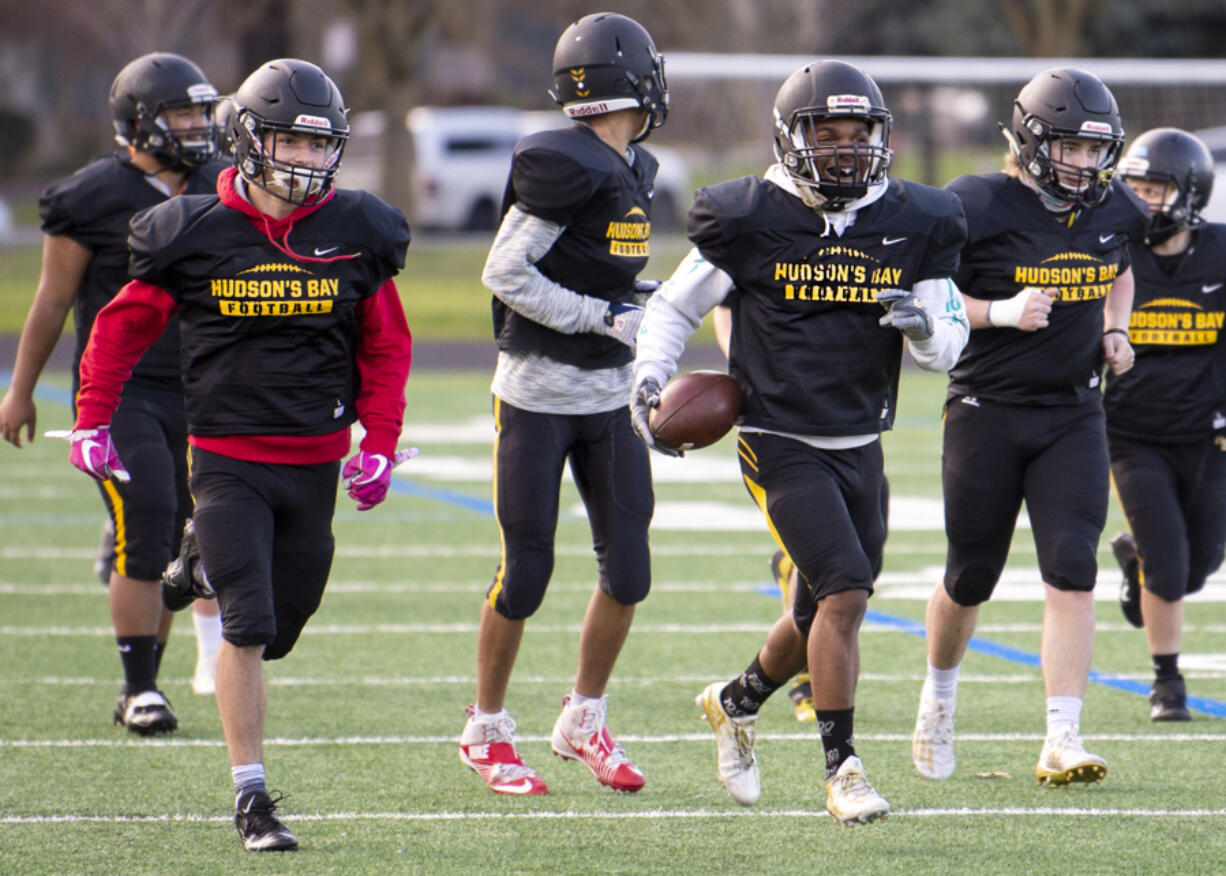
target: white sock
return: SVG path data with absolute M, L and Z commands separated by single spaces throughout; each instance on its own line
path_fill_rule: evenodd
M 959 670 L 961 666 L 955 666 L 949 669 L 938 669 L 928 662 L 925 688 L 937 699 L 956 699 Z
M 196 637 L 198 659 L 207 656 L 216 655 L 219 649 L 222 629 L 221 618 L 219 614 L 211 615 L 203 615 L 193 611 L 192 616 Z
M 1077 697 L 1063 696 L 1048 696 L 1046 700 L 1046 713 L 1047 735 L 1050 738 L 1055 736 L 1069 725 L 1079 725 L 1083 700 Z
M 602 701 L 605 697 L 587 697 L 575 691 L 573 689 L 570 695 L 569 706 L 574 707 L 578 706 L 595 705 Z
M 473 710 L 473 719 L 479 721 L 491 721 L 507 714 L 505 707 L 494 713 L 490 713 L 482 711 L 479 706 L 474 705 Z
M 262 763 L 236 765 L 231 767 L 232 775 L 235 787 L 237 793 L 241 794 L 244 789 L 263 788 L 266 782 L 265 768 Z

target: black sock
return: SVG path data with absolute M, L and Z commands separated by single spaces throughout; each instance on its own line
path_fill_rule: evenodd
M 1166 654 L 1160 655 L 1156 654 L 1152 655 L 1152 664 L 1155 672 L 1156 680 L 1160 681 L 1176 679 L 1181 677 L 1178 667 L 1178 660 L 1179 654 L 1177 652 L 1170 654 Z
M 726 712 L 733 717 L 741 717 L 756 714 L 769 696 L 782 685 L 783 681 L 775 681 L 766 676 L 761 667 L 757 655 L 748 668 L 739 676 L 727 685 L 721 693 L 721 701 Z
M 156 661 L 155 656 L 156 636 L 117 636 L 116 640 L 125 677 L 124 693 L 130 695 L 156 689 Z
M 160 673 L 160 667 L 166 646 L 166 642 L 155 642 L 154 659 L 154 672 L 155 684 L 158 673 Z
M 855 755 L 853 732 L 854 722 L 854 707 L 846 709 L 830 710 L 817 709 L 815 713 L 825 755 L 826 771 L 827 781 L 834 775 L 845 760 Z

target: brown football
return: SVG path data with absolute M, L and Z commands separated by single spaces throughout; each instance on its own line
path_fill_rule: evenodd
M 740 413 L 741 391 L 737 381 L 720 371 L 700 370 L 676 376 L 662 389 L 659 406 L 650 411 L 649 424 L 656 442 L 671 448 L 685 450 L 706 447 L 718 441 L 731 429 Z

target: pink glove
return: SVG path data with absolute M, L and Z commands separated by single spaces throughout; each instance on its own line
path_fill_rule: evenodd
M 129 482 L 132 478 L 119 458 L 114 446 L 108 426 L 103 426 L 93 429 L 52 432 L 46 433 L 47 437 L 63 437 L 71 442 L 69 461 L 79 470 L 100 481 L 105 481 L 113 477 L 120 482 Z
M 394 458 L 390 459 L 383 455 L 360 451 L 347 461 L 342 470 L 342 487 L 348 491 L 348 495 L 358 503 L 357 510 L 362 511 L 371 509 L 384 500 L 390 485 L 392 470 L 404 462 L 418 454 L 418 448 L 410 448 L 396 452 Z

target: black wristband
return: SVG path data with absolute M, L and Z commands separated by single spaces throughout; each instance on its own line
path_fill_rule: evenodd
M 1104 336 L 1112 333 L 1116 333 L 1123 334 L 1127 339 L 1129 336 L 1129 332 L 1127 329 L 1119 328 L 1110 328 L 1103 332 Z

